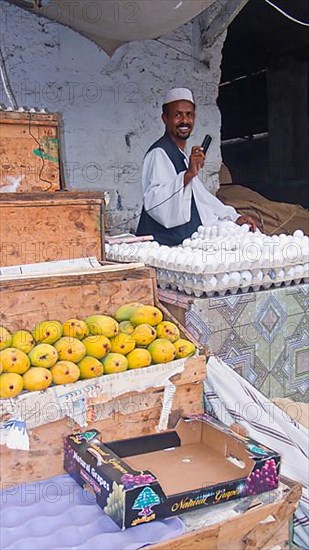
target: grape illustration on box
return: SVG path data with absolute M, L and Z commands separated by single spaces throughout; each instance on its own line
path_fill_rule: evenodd
M 152 475 L 148 473 L 142 473 L 138 475 L 134 475 L 130 474 L 126 473 L 128 474 L 124 474 L 121 478 L 121 481 L 126 489 L 131 489 L 134 487 L 141 485 L 145 485 L 153 482 L 157 479 Z
M 134 503 L 132 507 L 133 510 L 140 510 L 138 516 L 150 516 L 153 512 L 152 507 L 156 505 L 160 504 L 160 499 L 158 495 L 149 487 L 145 487 L 139 494 Z
M 269 491 L 275 489 L 278 485 L 279 480 L 278 473 L 278 463 L 273 459 L 268 459 L 262 467 L 256 469 L 247 477 L 245 487 L 245 494 L 251 495 L 255 495 L 261 492 Z

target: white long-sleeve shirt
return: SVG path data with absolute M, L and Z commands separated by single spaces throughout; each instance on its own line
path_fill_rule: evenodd
M 177 175 L 175 168 L 165 151 L 161 148 L 157 147 L 146 154 L 143 165 L 142 174 L 142 185 L 144 205 L 145 209 L 153 219 L 168 229 L 187 223 L 190 219 L 191 213 L 191 200 L 193 192 L 197 209 L 203 225 L 207 226 L 215 224 L 220 220 L 228 220 L 235 221 L 240 216 L 233 207 L 225 205 L 217 198 L 208 191 L 197 175 L 184 187 L 184 177 L 185 171 L 181 172 Z M 189 162 L 188 156 L 184 153 L 187 166 Z

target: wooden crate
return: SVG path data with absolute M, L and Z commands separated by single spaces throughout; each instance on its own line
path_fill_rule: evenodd
M 104 245 L 104 195 L 97 193 L 87 193 L 67 192 L 63 191 L 50 194 L 43 193 L 31 194 L 1 194 L 0 211 L 0 267 L 92 256 L 103 260 L 105 256 Z
M 129 268 L 118 265 L 114 267 L 108 264 L 106 270 L 99 273 L 89 274 L 79 274 L 22 279 L 16 279 L 1 282 L 0 291 L 1 310 L 0 315 L 0 324 L 6 327 L 11 331 L 23 328 L 31 330 L 35 323 L 43 320 L 56 319 L 62 322 L 71 317 L 85 317 L 91 314 L 98 313 L 113 314 L 119 305 L 134 301 L 139 301 L 153 305 L 157 303 L 155 270 L 148 268 Z
M 159 306 L 157 295 L 155 271 L 150 268 L 141 268 L 118 265 L 114 267 L 107 264 L 105 272 L 87 275 L 53 276 L 1 282 L 0 297 L 2 306 L 0 324 L 12 331 L 22 328 L 31 329 L 36 322 L 46 319 L 57 319 L 63 321 L 71 317 L 84 317 L 95 312 L 100 313 L 113 314 L 118 306 L 127 302 L 138 301 Z M 87 400 L 87 416 L 90 427 L 98 429 L 108 440 L 151 433 L 155 431 L 161 414 L 164 386 L 149 389 L 142 392 L 131 391 L 111 400 L 104 398 Z M 62 456 L 63 437 L 75 431 L 80 431 L 80 427 L 71 419 L 63 418 L 54 422 L 33 428 L 30 432 L 30 452 L 13 451 L 3 446 L 0 447 L 0 469 L 2 482 L 22 483 L 43 479 L 63 473 Z M 203 382 L 206 370 L 206 359 L 204 355 L 186 359 L 184 371 L 173 376 L 172 381 L 176 387 L 171 413 L 169 419 L 171 428 L 181 415 L 203 413 Z M 170 315 L 165 310 L 165 319 L 172 319 Z M 187 333 L 182 330 L 182 335 L 186 337 Z
M 288 487 L 283 496 L 279 501 L 255 507 L 238 516 L 223 522 L 219 522 L 207 527 L 188 532 L 183 535 L 158 544 L 149 546 L 149 550 L 225 550 L 229 549 L 236 550 L 269 550 L 276 547 L 283 548 L 290 542 L 291 524 L 294 512 L 297 507 L 301 494 L 301 485 L 285 478 L 284 482 Z
M 7 192 L 32 192 L 47 191 L 52 192 L 60 189 L 59 150 L 59 115 L 23 112 L 16 112 L 0 111 L 0 155 L 1 159 L 0 166 L 0 191 Z

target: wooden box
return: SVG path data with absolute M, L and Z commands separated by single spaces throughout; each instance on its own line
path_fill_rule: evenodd
M 1 159 L 0 166 L 0 192 L 32 192 L 47 191 L 52 192 L 60 189 L 59 150 L 59 114 L 0 111 L 0 155 Z
M 0 324 L 12 331 L 21 328 L 31 329 L 35 322 L 47 319 L 57 319 L 63 321 L 71 317 L 84 317 L 92 313 L 113 314 L 118 306 L 127 302 L 137 301 L 159 306 L 164 312 L 166 319 L 174 320 L 158 302 L 156 290 L 156 278 L 154 269 L 125 266 L 119 264 L 115 266 L 107 265 L 103 272 L 86 275 L 69 275 L 32 278 L 21 280 L 2 281 L 0 296 L 2 306 Z M 87 418 L 90 428 L 96 428 L 109 440 L 145 434 L 155 431 L 160 418 L 164 396 L 164 387 L 158 386 L 139 392 L 130 390 L 116 398 L 108 399 L 105 395 L 87 399 Z M 0 446 L 0 465 L 2 482 L 20 483 L 44 479 L 63 472 L 63 437 L 75 431 L 80 431 L 80 426 L 68 417 L 30 429 L 30 451 L 10 450 L 4 446 Z M 203 413 L 203 384 L 206 368 L 206 359 L 204 355 L 185 359 L 184 371 L 173 376 L 171 380 L 176 389 L 173 397 L 171 414 L 169 415 L 170 427 L 174 425 L 181 415 Z M 187 332 L 180 327 L 183 336 L 187 337 Z M 4 419 L 3 409 L 0 413 L 0 421 Z
M 61 191 L 49 194 L 43 193 L 2 194 L 0 205 L 0 267 L 7 266 L 95 256 L 102 261 L 105 255 L 104 246 L 104 195 L 97 193 L 81 193 Z

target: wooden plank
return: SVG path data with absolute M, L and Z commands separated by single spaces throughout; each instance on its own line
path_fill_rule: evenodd
M 246 550 L 254 550 L 269 549 L 273 548 L 277 544 L 287 543 L 289 540 L 289 520 L 283 522 L 277 520 L 269 522 L 257 524 L 252 530 L 245 538 L 245 546 Z
M 164 388 L 157 388 L 156 390 L 150 388 L 142 392 L 129 392 L 122 396 L 116 399 L 112 399 L 102 403 L 101 398 L 91 398 L 87 400 L 87 422 L 96 422 L 112 418 L 118 422 L 120 415 L 123 416 L 129 413 L 134 413 L 156 408 L 162 406 L 164 392 Z M 125 432 L 122 437 L 126 437 Z
M 292 516 L 295 509 L 295 502 L 297 502 L 300 497 L 299 491 L 299 487 L 295 486 L 290 491 L 287 498 L 279 504 L 272 513 L 274 521 L 261 525 L 255 526 L 249 534 L 245 537 L 246 547 L 249 550 L 258 550 L 261 548 L 271 548 L 273 545 L 273 539 L 278 533 L 282 529 L 282 525 L 287 523 Z M 284 537 L 286 533 L 284 530 Z
M 0 134 L 1 138 L 0 151 L 0 191 L 7 191 L 14 193 L 40 191 L 54 192 L 60 189 L 59 139 L 59 115 L 50 115 L 25 112 L 0 112 Z
M 40 289 L 49 288 L 54 286 L 59 287 L 70 285 L 74 286 L 84 284 L 90 284 L 97 281 L 99 276 L 101 281 L 124 281 L 133 279 L 135 280 L 147 278 L 151 279 L 150 284 L 152 288 L 156 281 L 156 274 L 154 269 L 146 267 L 142 264 L 124 264 L 126 265 L 115 264 L 114 268 L 112 264 L 108 264 L 106 270 L 89 272 L 84 274 L 76 272 L 75 273 L 54 275 L 47 276 L 41 275 L 40 276 L 34 275 L 32 281 L 29 276 L 25 278 L 2 279 L 1 284 L 0 291 L 8 291 L 12 292 L 20 290 L 25 290 L 33 288 Z M 152 292 L 150 299 L 154 304 L 153 294 Z M 104 267 L 106 263 L 104 261 L 99 263 Z
M 148 546 L 148 550 L 217 550 L 218 547 L 217 544 L 219 528 L 220 527 L 216 526 L 205 530 L 198 530 L 192 533 L 188 533 L 176 538 L 154 545 Z M 228 546 L 225 550 L 232 547 Z M 236 548 L 233 546 L 233 550 Z
M 94 313 L 113 314 L 120 304 L 135 301 L 143 301 L 149 304 L 153 303 L 152 292 L 152 280 L 148 278 L 129 278 L 123 281 L 120 277 L 115 277 L 109 272 L 108 278 L 100 274 L 84 277 L 82 275 L 69 277 L 59 277 L 51 281 L 47 278 L 41 281 L 35 280 L 35 287 L 32 279 L 21 282 L 8 281 L 2 285 L 1 298 L 1 313 L 0 322 L 9 330 L 18 330 L 19 328 L 32 329 L 36 322 L 51 319 L 57 319 L 61 322 L 73 317 L 83 318 Z
M 284 495 L 280 501 L 271 504 L 261 505 L 227 521 L 218 523 L 212 526 L 196 530 L 162 543 L 149 546 L 149 550 L 201 550 L 208 549 L 225 550 L 229 548 L 233 548 L 233 550 L 249 550 L 247 535 L 258 526 L 262 532 L 266 525 L 265 520 L 270 516 L 275 516 L 278 511 L 288 503 L 291 502 L 292 506 L 289 510 L 289 515 L 287 519 L 277 523 L 278 528 L 265 547 L 261 545 L 257 547 L 260 550 L 273 547 L 277 544 L 284 543 L 286 539 L 286 524 L 288 519 L 292 519 L 293 510 L 296 509 L 301 493 L 301 488 L 300 484 L 292 482 L 292 488 Z M 282 538 L 279 538 L 279 533 Z
M 5 138 L 31 139 L 33 140 L 34 138 L 31 134 L 33 133 L 36 139 L 40 134 L 40 129 L 45 130 L 46 134 L 52 137 L 57 137 L 58 120 L 54 119 L 54 120 L 34 119 L 34 115 L 32 113 L 30 118 L 28 115 L 23 119 L 14 118 L 13 120 L 0 118 L 0 131 L 1 135 Z M 34 127 L 34 131 L 32 133 L 32 126 Z M 31 133 L 29 133 L 29 124 Z
M 195 414 L 204 414 L 203 389 L 203 382 L 200 382 L 196 384 L 188 384 L 181 386 L 177 386 L 175 394 L 173 400 L 172 410 L 170 414 L 168 425 L 168 429 L 173 429 L 177 423 L 179 419 L 188 416 Z
M 256 526 L 270 516 L 277 517 L 277 514 L 281 507 L 284 506 L 291 501 L 293 504 L 290 508 L 290 515 L 285 517 L 285 521 L 289 517 L 291 518 L 296 507 L 301 494 L 301 488 L 300 484 L 295 484 L 288 492 L 281 501 L 262 506 L 249 510 L 241 516 L 239 523 L 237 520 L 239 518 L 234 518 L 224 523 L 219 531 L 218 548 L 223 550 L 229 546 L 231 540 L 238 540 L 241 548 L 246 548 L 249 541 L 247 537 L 249 532 L 256 528 Z M 273 535 L 277 533 L 278 529 L 282 526 L 282 522 L 276 523 L 275 519 Z M 261 532 L 263 532 L 265 526 L 264 522 L 261 527 Z M 259 546 L 260 550 L 264 546 Z
M 285 548 L 289 548 L 290 550 L 294 547 L 290 545 L 291 541 L 291 526 L 293 522 L 293 517 L 291 516 L 287 521 L 282 524 L 280 528 L 276 531 L 268 542 L 263 548 L 263 550 L 272 550 L 279 546 L 282 550 Z M 249 550 L 249 547 L 245 549 Z M 263 523 L 261 527 L 263 527 Z
M 84 277 L 117 272 L 121 272 L 125 278 L 126 272 L 140 268 L 145 268 L 144 264 L 138 263 L 127 264 L 125 268 L 120 265 L 113 266 L 111 265 L 105 265 L 105 262 L 99 262 L 95 267 L 90 258 L 78 258 L 76 263 L 66 260 L 56 265 L 60 267 L 59 271 L 53 270 L 53 278 L 55 281 L 65 275 L 69 277 L 73 277 L 82 275 Z M 40 282 L 43 277 L 47 277 L 47 274 L 55 264 L 51 264 L 47 262 L 36 265 L 36 269 L 31 266 L 30 270 L 24 268 L 27 266 L 3 267 L 5 268 L 0 267 L 0 272 L 1 282 L 5 283 L 18 280 L 18 284 L 31 279 L 34 285 L 36 280 L 40 283 Z
M 1 193 L 1 206 L 3 205 L 9 207 L 19 207 L 24 208 L 25 206 L 42 207 L 46 206 L 47 204 L 52 205 L 59 205 L 74 206 L 78 202 L 81 204 L 90 204 L 97 205 L 104 201 L 104 193 L 92 192 L 61 191 L 48 194 L 40 192 L 32 193 L 30 197 L 28 193 L 21 193 L 14 195 L 10 193 Z
M 104 207 L 102 196 L 92 197 L 88 200 L 85 193 L 81 196 L 70 196 L 70 193 L 54 193 L 50 200 L 40 194 L 23 196 L 20 200 L 15 200 L 18 194 L 11 194 L 8 201 L 7 196 L 0 203 L 0 233 L 1 237 L 0 250 L 0 266 L 6 266 L 76 258 L 90 256 L 95 256 L 99 259 L 104 259 L 104 232 L 102 226 Z
M 150 388 L 141 392 L 129 392 L 118 398 L 109 400 L 102 398 L 91 398 L 87 399 L 87 421 L 97 422 L 97 421 L 130 413 L 143 411 L 161 406 L 163 401 L 164 393 L 164 387 L 158 388 Z M 170 427 L 172 428 L 176 423 L 175 419 L 193 414 L 201 414 L 204 412 L 203 403 L 203 391 L 202 382 L 177 386 L 173 401 L 173 419 Z M 125 432 L 122 437 L 127 437 Z
M 186 368 L 182 373 L 174 375 L 170 380 L 176 385 L 180 385 L 199 382 L 205 380 L 206 370 L 206 359 L 204 355 L 202 355 L 197 357 L 193 357 L 186 359 Z
M 13 111 L 0 111 L 0 124 L 2 123 L 11 124 L 28 123 L 30 115 L 27 111 L 23 112 Z M 50 125 L 59 125 L 60 115 L 57 113 L 31 113 L 31 119 L 35 122 L 43 124 L 41 125 L 46 125 L 47 122 Z

